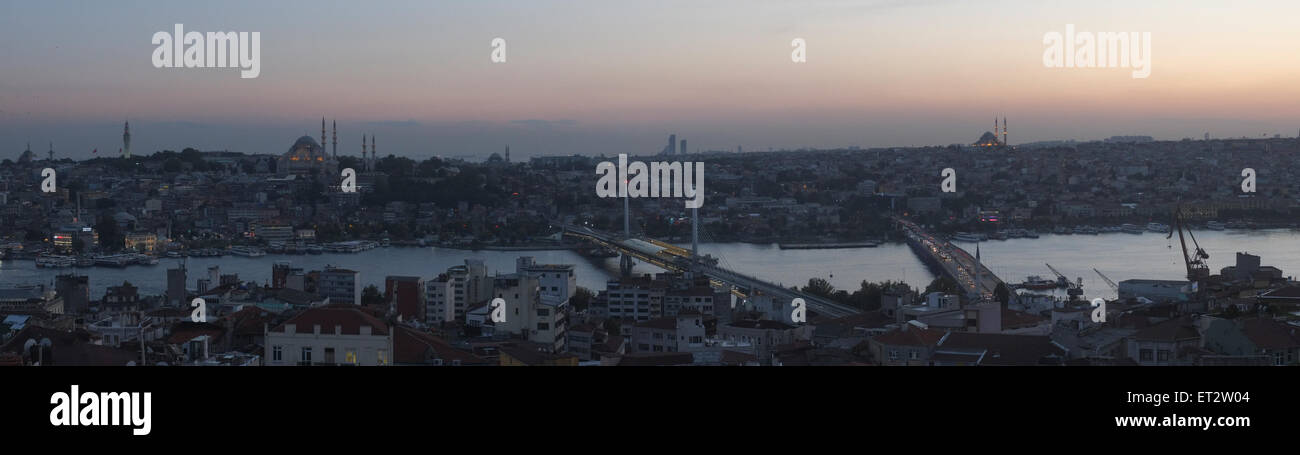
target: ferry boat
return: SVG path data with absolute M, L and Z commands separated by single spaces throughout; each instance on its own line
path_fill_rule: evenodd
M 36 266 L 44 268 L 65 268 L 74 266 L 76 262 L 75 258 L 66 256 L 50 255 L 44 255 L 36 257 Z
M 1121 231 L 1125 233 L 1134 234 L 1141 234 L 1144 232 L 1142 228 L 1138 226 L 1131 224 L 1123 224 L 1121 227 Z
M 1059 226 L 1053 229 L 1053 233 L 1059 235 L 1067 235 L 1072 234 L 1072 230 L 1063 226 Z
M 1082 226 L 1074 228 L 1074 234 L 1089 235 L 1097 235 L 1099 231 L 1095 228 L 1090 226 Z
M 174 251 L 169 251 L 166 253 L 166 257 L 171 258 L 180 258 L 184 255 L 181 252 L 173 250 Z
M 1161 233 L 1166 233 L 1170 231 L 1170 226 L 1160 223 L 1156 222 L 1152 222 L 1147 225 L 1147 230 L 1152 232 Z
M 123 268 L 129 265 L 133 262 L 131 257 L 126 255 L 122 255 L 113 255 L 97 256 L 95 259 L 95 265 L 122 268 Z
M 1024 289 L 1041 290 L 1053 289 L 1059 286 L 1056 280 L 1045 279 L 1040 276 L 1034 275 L 1029 277 L 1019 285 Z
M 229 252 L 233 255 L 247 257 L 258 257 L 265 256 L 265 252 L 255 247 L 245 246 L 235 246 L 230 248 Z
M 951 238 L 952 241 L 971 242 L 980 242 L 986 240 L 986 237 L 980 234 L 961 232 L 959 232 Z
M 1225 230 L 1226 226 L 1225 224 L 1218 221 L 1208 221 L 1205 227 L 1209 230 L 1220 231 Z

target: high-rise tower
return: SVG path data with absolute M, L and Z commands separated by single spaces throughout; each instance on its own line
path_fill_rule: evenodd
M 131 158 L 131 136 L 129 130 L 129 122 L 126 122 L 124 128 L 123 141 L 122 158 Z

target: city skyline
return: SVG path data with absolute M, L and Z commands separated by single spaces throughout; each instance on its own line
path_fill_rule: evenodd
M 186 148 L 279 154 L 296 136 L 313 135 L 316 117 L 339 119 L 341 149 L 355 152 L 361 134 L 384 135 L 387 153 L 412 157 L 484 157 L 512 145 L 515 156 L 653 154 L 669 134 L 691 139 L 692 151 L 948 145 L 966 142 L 986 130 L 989 115 L 1011 117 L 1016 125 L 1011 144 L 1048 140 L 1098 140 L 1115 135 L 1149 135 L 1159 139 L 1294 135 L 1298 110 L 1288 102 L 1298 90 L 1286 83 L 1297 66 L 1283 57 L 1294 42 L 1282 11 L 1296 6 L 1271 1 L 1226 9 L 1211 2 L 1111 3 L 1122 16 L 1099 9 L 1009 1 L 985 3 L 866 1 L 789 5 L 782 3 L 649 4 L 553 3 L 405 4 L 402 16 L 360 6 L 287 2 L 250 7 L 139 4 L 8 4 L 0 24 L 0 36 L 13 45 L 0 49 L 0 142 L 10 160 L 28 143 L 54 143 L 56 156 L 80 159 L 117 154 L 123 121 L 132 121 L 135 155 Z M 149 64 L 151 34 L 179 23 L 195 31 L 261 31 L 263 68 L 256 80 L 223 70 L 156 68 Z M 1150 32 L 1153 36 L 1151 76 L 1132 79 L 1125 68 L 1058 69 L 1042 66 L 1043 34 L 1063 31 L 1068 23 L 1083 31 Z M 808 62 L 792 64 L 790 42 L 797 37 L 807 41 Z M 508 41 L 508 62 L 491 63 L 492 38 Z

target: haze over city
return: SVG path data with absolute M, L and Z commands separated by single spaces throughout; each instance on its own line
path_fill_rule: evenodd
M 1297 98 L 1294 24 L 1297 5 L 1289 2 L 1091 2 L 1084 6 L 1028 1 L 947 2 L 939 1 L 707 2 L 387 2 L 383 3 L 279 1 L 181 5 L 129 1 L 96 3 L 6 3 L 0 6 L 0 141 L 4 157 L 13 159 L 30 142 L 41 153 L 51 141 L 59 156 L 80 159 L 117 154 L 124 120 L 131 120 L 137 154 L 186 148 L 279 154 L 298 136 L 315 134 L 320 117 L 338 120 L 342 153 L 357 154 L 362 133 L 378 135 L 378 150 L 405 156 L 485 157 L 510 145 L 516 156 L 658 152 L 670 132 L 690 140 L 692 151 L 938 145 L 971 142 L 998 116 L 1010 117 L 1010 142 L 1098 139 L 1135 133 L 1160 138 L 1296 135 Z M 262 33 L 261 77 L 245 80 L 229 69 L 157 69 L 150 64 L 151 36 L 176 24 L 193 31 L 254 31 Z M 1149 79 L 1132 79 L 1127 68 L 1055 69 L 1042 66 L 1044 32 L 1063 32 L 1068 23 L 1080 31 L 1151 32 L 1152 70 Z M 492 64 L 490 41 L 497 36 L 508 40 L 508 63 Z M 793 38 L 807 40 L 807 63 L 790 62 Z

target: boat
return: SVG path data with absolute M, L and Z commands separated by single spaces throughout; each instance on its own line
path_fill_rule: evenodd
M 1070 229 L 1063 226 L 1057 226 L 1053 231 L 1054 234 L 1061 235 L 1068 235 L 1073 233 Z
M 1163 224 L 1160 222 L 1156 222 L 1152 221 L 1147 223 L 1147 230 L 1152 231 L 1152 233 L 1159 233 L 1163 234 L 1169 232 L 1169 225 Z
M 1134 234 L 1141 234 L 1145 231 L 1142 228 L 1133 224 L 1123 224 L 1121 227 L 1121 231 L 1125 233 Z
M 229 249 L 230 253 L 237 256 L 250 257 L 258 257 L 265 256 L 265 252 L 258 248 L 249 246 L 234 246 Z
M 78 256 L 75 261 L 75 266 L 81 268 L 94 267 L 95 263 L 93 258 L 89 256 Z
M 981 234 L 969 233 L 963 232 L 959 232 L 951 238 L 952 241 L 971 242 L 980 242 L 986 240 L 987 238 Z
M 97 256 L 95 259 L 95 265 L 122 268 L 123 268 L 132 263 L 133 261 L 131 257 L 127 255 L 111 255 Z
M 171 258 L 180 258 L 184 255 L 181 252 L 172 250 L 174 251 L 169 251 L 166 253 L 166 257 Z
M 1205 227 L 1208 230 L 1220 231 L 1225 230 L 1226 226 L 1225 224 L 1217 221 L 1208 221 Z
M 321 247 L 316 245 L 312 245 L 307 247 L 307 252 L 312 255 L 318 255 L 322 254 L 325 250 Z
M 36 266 L 44 268 L 65 268 L 74 266 L 76 263 L 76 259 L 68 256 L 50 255 L 44 255 L 36 257 Z
M 1020 284 L 1021 287 L 1025 289 L 1038 290 L 1042 290 L 1053 289 L 1059 286 L 1056 280 L 1046 279 L 1036 275 L 1028 276 L 1025 281 Z

